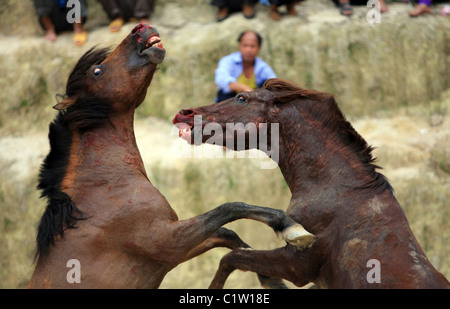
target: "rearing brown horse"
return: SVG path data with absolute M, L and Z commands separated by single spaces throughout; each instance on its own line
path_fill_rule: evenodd
M 273 153 L 275 147 L 279 147 L 279 166 L 293 196 L 286 212 L 297 222 L 317 236 L 311 248 L 300 252 L 290 245 L 270 251 L 247 251 L 236 249 L 224 256 L 212 284 L 211 288 L 221 288 L 229 274 L 236 269 L 252 271 L 269 276 L 285 278 L 300 287 L 312 281 L 321 288 L 449 288 L 449 282 L 430 263 L 410 229 L 406 216 L 394 196 L 392 188 L 383 175 L 376 171 L 377 167 L 371 154 L 372 149 L 344 117 L 332 95 L 303 89 L 278 79 L 271 79 L 266 82 L 262 89 L 240 93 L 234 98 L 216 104 L 180 111 L 172 121 L 180 126 L 180 136 L 193 143 L 195 139 L 218 144 L 212 133 L 199 137 L 203 127 L 211 123 L 219 124 L 224 144 L 231 138 L 237 139 L 239 135 L 251 135 L 250 129 L 225 133 L 227 123 L 255 124 L 254 128 L 258 128 L 258 139 L 268 140 L 267 155 Z M 278 123 L 279 139 L 277 145 L 271 144 L 271 139 L 262 136 L 261 124 L 267 124 L 267 135 Z M 201 122 L 194 123 L 194 116 L 202 116 Z M 249 143 L 241 144 L 247 149 Z
M 112 53 L 102 49 L 89 51 L 80 59 L 69 77 L 66 90 L 67 98 L 55 106 L 59 113 L 50 127 L 49 137 L 51 149 L 42 166 L 39 181 L 39 188 L 47 201 L 47 206 L 39 224 L 37 239 L 37 264 L 28 288 L 157 288 L 167 273 L 180 263 L 217 246 L 233 248 L 248 247 L 235 233 L 220 226 L 237 219 L 247 218 L 264 222 L 283 235 L 286 240 L 301 246 L 304 239 L 311 241 L 311 235 L 282 211 L 239 203 L 226 203 L 202 215 L 181 221 L 162 194 L 148 180 L 135 138 L 133 126 L 135 109 L 143 102 L 157 65 L 163 61 L 165 52 L 155 27 L 139 24 Z M 277 281 L 259 276 L 269 284 Z

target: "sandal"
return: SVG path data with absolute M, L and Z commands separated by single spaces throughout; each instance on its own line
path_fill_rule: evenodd
M 353 14 L 353 10 L 349 2 L 344 2 L 339 4 L 340 10 L 340 14 L 344 16 L 351 16 Z
M 73 37 L 73 42 L 74 42 L 76 46 L 83 46 L 87 39 L 87 32 L 85 31 L 80 33 L 75 33 Z
M 109 28 L 111 32 L 116 32 L 120 30 L 124 24 L 124 20 L 121 18 L 117 18 L 110 23 Z

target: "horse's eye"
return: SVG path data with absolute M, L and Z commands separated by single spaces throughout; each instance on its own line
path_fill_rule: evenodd
M 244 96 L 240 95 L 239 94 L 236 98 L 239 103 L 248 103 L 248 101 Z
M 103 67 L 100 65 L 96 66 L 95 65 L 92 69 L 92 74 L 96 77 L 100 76 L 101 75 L 103 71 Z

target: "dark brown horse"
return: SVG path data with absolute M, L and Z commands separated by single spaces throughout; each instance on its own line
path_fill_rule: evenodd
M 189 219 L 179 221 L 176 214 L 164 197 L 149 181 L 136 143 L 133 126 L 135 109 L 143 102 L 157 65 L 163 61 L 165 53 L 155 28 L 142 24 L 135 27 L 119 46 L 111 53 L 103 49 L 89 51 L 80 59 L 69 77 L 66 90 L 67 98 L 54 107 L 60 111 L 50 127 L 49 137 L 51 149 L 42 166 L 38 186 L 48 203 L 39 224 L 37 238 L 37 266 L 27 287 L 34 288 L 157 288 L 167 273 L 180 263 L 217 246 L 223 246 L 231 248 L 248 247 L 234 232 L 220 227 L 226 223 L 243 217 L 264 222 L 295 244 L 311 237 L 303 228 L 291 219 L 282 211 L 239 203 L 226 203 L 202 215 Z
M 315 235 L 316 239 L 311 248 L 300 252 L 290 245 L 270 251 L 246 251 L 237 249 L 224 256 L 212 284 L 211 288 L 221 288 L 229 274 L 236 269 L 252 271 L 269 276 L 285 278 L 300 287 L 310 282 L 324 288 L 449 288 L 449 282 L 430 263 L 410 229 L 406 216 L 394 196 L 392 188 L 383 175 L 378 172 L 371 153 L 372 149 L 344 117 L 332 95 L 303 89 L 281 80 L 273 79 L 266 82 L 262 89 L 238 94 L 235 98 L 216 104 L 180 111 L 172 121 L 180 126 L 180 135 L 192 143 L 196 138 L 204 142 L 218 141 L 211 134 L 198 137 L 204 127 L 211 123 L 219 124 L 222 129 L 221 135 L 224 143 L 243 135 L 252 135 L 251 129 L 225 133 L 227 123 L 257 124 L 248 128 L 258 128 L 258 140 L 267 140 L 266 154 L 272 155 L 279 146 L 279 167 L 293 195 L 287 213 Z M 275 144 L 265 134 L 275 129 L 279 130 L 279 138 Z M 203 117 L 194 125 L 194 117 Z M 261 132 L 262 124 L 267 124 L 265 132 Z

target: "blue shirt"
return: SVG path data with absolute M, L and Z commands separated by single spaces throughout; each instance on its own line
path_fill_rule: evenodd
M 219 61 L 218 66 L 215 72 L 215 82 L 219 90 L 225 93 L 229 93 L 233 91 L 229 89 L 229 84 L 237 81 L 238 77 L 243 73 L 243 60 L 240 52 L 238 51 L 224 57 Z M 254 72 L 256 80 L 258 87 L 261 87 L 267 79 L 276 78 L 276 75 L 272 69 L 268 64 L 258 57 L 256 57 L 255 62 Z

